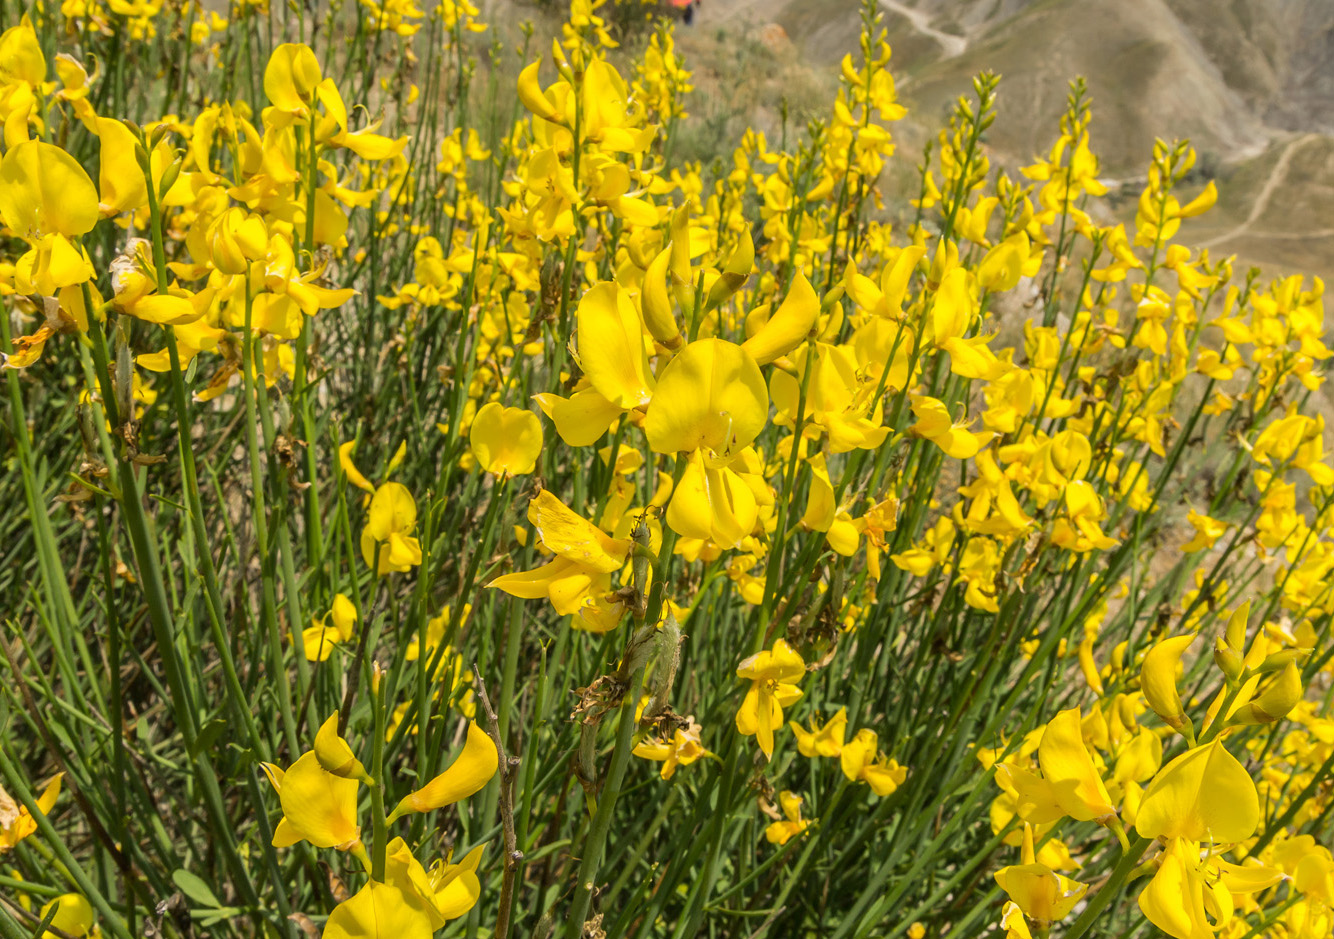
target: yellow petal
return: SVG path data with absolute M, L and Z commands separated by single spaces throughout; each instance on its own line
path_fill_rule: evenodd
M 1083 741 L 1079 708 L 1061 711 L 1047 726 L 1038 749 L 1039 765 L 1056 799 L 1067 815 L 1078 820 L 1092 820 L 1115 814 L 1115 808 Z
M 1166 638 L 1157 644 L 1145 655 L 1141 669 L 1141 689 L 1148 704 L 1166 723 L 1175 728 L 1181 728 L 1185 721 L 1176 684 L 1176 675 L 1181 656 L 1194 639 L 1194 634 Z
M 799 272 L 783 302 L 758 332 L 744 343 L 742 347 L 759 365 L 764 365 L 788 353 L 805 340 L 815 326 L 820 309 L 819 298 L 805 276 Z
M 555 394 L 543 393 L 533 396 L 548 416 L 555 423 L 558 434 L 565 443 L 573 447 L 589 446 L 597 441 L 625 410 L 603 397 L 595 388 L 588 388 L 576 393 L 567 399 Z
M 1138 905 L 1150 922 L 1175 939 L 1209 939 L 1213 934 L 1208 927 L 1199 886 L 1190 880 L 1190 873 L 1185 862 L 1174 851 L 1164 855 L 1160 868 L 1152 880 L 1139 895 Z
M 650 263 L 645 273 L 641 295 L 641 306 L 644 322 L 649 332 L 655 339 L 673 349 L 680 346 L 680 334 L 667 287 L 668 268 L 671 258 L 671 247 L 663 249 Z
M 543 444 L 541 423 L 537 415 L 524 409 L 503 406 L 496 402 L 490 402 L 477 411 L 469 432 L 469 447 L 482 469 L 494 475 L 519 475 L 531 473 L 534 469 Z
M 346 740 L 339 735 L 338 730 L 339 711 L 334 711 L 322 726 L 315 737 L 314 752 L 321 767 L 327 772 L 343 778 L 367 779 L 367 775 L 362 764 L 355 756 Z
M 538 76 L 541 60 L 530 63 L 522 70 L 517 80 L 517 90 L 520 101 L 530 112 L 542 119 L 552 121 L 557 119 L 558 113 L 555 107 L 542 91 Z
M 275 48 L 266 66 L 263 83 L 266 94 L 272 104 L 280 110 L 296 114 L 304 114 L 322 78 L 322 74 L 319 62 L 311 48 L 304 44 L 284 43 Z
M 350 441 L 339 446 L 339 464 L 351 483 L 366 491 L 373 493 L 375 489 L 374 485 L 362 474 L 352 461 L 352 453 L 356 445 L 356 441 Z
M 346 641 L 351 638 L 357 617 L 357 610 L 351 600 L 343 594 L 339 593 L 335 597 L 332 605 L 331 618 L 342 639 Z
M 0 215 L 8 227 L 22 238 L 54 233 L 70 237 L 91 231 L 98 219 L 98 195 L 90 178 L 74 158 L 58 147 L 37 140 L 29 140 L 11 147 L 0 162 Z
M 689 452 L 705 447 L 719 454 L 734 454 L 753 442 L 766 423 L 768 408 L 768 392 L 757 364 L 741 347 L 721 339 L 705 339 L 689 344 L 664 368 L 644 423 L 644 429 L 651 448 L 658 453 Z
M 1255 785 L 1246 769 L 1226 749 L 1219 738 L 1209 744 L 1195 748 L 1176 758 L 1161 770 L 1147 788 L 1135 822 L 1136 831 L 1147 837 L 1169 838 L 1178 837 L 1193 841 L 1222 843 L 1243 841 L 1254 833 L 1260 821 L 1259 801 Z
M 413 890 L 369 880 L 357 893 L 334 908 L 323 928 L 323 939 L 430 939 L 434 931 L 430 915 L 423 900 Z
M 147 204 L 148 192 L 143 171 L 134 155 L 136 147 L 141 146 L 129 128 L 119 120 L 99 117 L 97 123 L 100 151 L 99 169 L 100 213 L 108 216 L 139 209 Z
M 498 752 L 492 739 L 475 723 L 470 720 L 464 749 L 451 766 L 420 789 L 402 799 L 391 815 L 393 819 L 409 812 L 425 812 L 458 802 L 482 789 L 496 774 L 498 767 Z
M 41 915 L 45 918 L 55 907 L 55 912 L 50 921 L 50 925 L 64 933 L 75 937 L 87 935 L 93 926 L 94 918 L 92 907 L 88 900 L 78 893 L 68 893 L 57 897 L 42 906 Z
M 434 897 L 436 906 L 441 916 L 446 920 L 456 919 L 468 913 L 476 904 L 480 896 L 481 884 L 475 872 L 484 849 L 482 844 L 470 851 L 458 864 L 445 865 L 435 884 Z
M 356 840 L 361 832 L 356 819 L 357 795 L 359 784 L 355 779 L 348 779 L 333 775 L 322 768 L 315 754 L 312 750 L 302 755 L 283 775 L 279 794 L 284 816 L 297 833 L 317 847 L 337 847 Z
M 1236 718 L 1248 723 L 1266 724 L 1275 722 L 1286 716 L 1302 698 L 1303 690 L 1300 671 L 1295 662 L 1290 661 L 1275 680 L 1258 696 L 1238 710 Z
M 640 319 L 628 297 L 614 282 L 602 282 L 585 293 L 577 308 L 578 345 L 581 364 L 591 384 L 608 401 L 625 410 L 648 402 L 653 392 L 653 384 L 649 370 Z
M 35 30 L 27 14 L 23 13 L 18 25 L 5 30 L 0 36 L 0 83 L 7 84 L 22 82 L 35 87 L 45 82 L 47 72 L 45 59 Z
M 546 547 L 561 557 L 598 572 L 609 573 L 620 570 L 630 549 L 629 540 L 611 538 L 591 523 L 573 512 L 548 490 L 542 490 L 529 504 L 528 519 L 533 524 Z
M 749 277 L 754 264 L 754 245 L 749 229 L 743 229 L 736 247 L 725 263 L 717 279 L 710 288 L 705 303 L 705 312 L 710 311 L 738 291 Z
M 401 484 L 394 482 L 388 482 L 377 488 L 371 502 L 366 531 L 377 541 L 387 541 L 391 533 L 406 533 L 411 531 L 415 525 L 417 514 L 416 504 L 409 490 Z

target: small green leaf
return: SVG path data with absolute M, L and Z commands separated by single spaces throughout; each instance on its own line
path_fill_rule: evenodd
M 184 894 L 198 905 L 213 908 L 218 908 L 222 905 L 206 884 L 197 876 L 183 869 L 177 869 L 171 875 L 174 883 Z

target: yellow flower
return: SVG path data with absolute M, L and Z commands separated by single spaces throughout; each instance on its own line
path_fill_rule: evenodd
M 779 802 L 785 819 L 773 822 L 765 828 L 765 838 L 770 844 L 784 845 L 793 837 L 806 830 L 811 823 L 801 817 L 802 798 L 789 791 L 785 790 L 779 794 Z
M 701 727 L 691 721 L 686 728 L 676 728 L 670 740 L 647 740 L 634 747 L 633 754 L 642 758 L 663 762 L 660 772 L 661 779 L 672 779 L 677 767 L 691 764 L 701 758 L 712 756 L 711 752 L 704 748 L 700 740 Z
M 357 616 L 356 609 L 349 598 L 340 593 L 336 595 L 331 610 L 302 632 L 302 643 L 303 653 L 308 661 L 326 661 L 332 653 L 335 646 L 352 638 Z
M 266 762 L 261 765 L 279 796 L 284 815 L 275 828 L 272 842 L 275 847 L 284 847 L 305 840 L 317 847 L 332 847 L 347 851 L 359 843 L 360 827 L 357 821 L 357 806 L 358 780 L 334 775 L 323 768 L 315 752 L 307 751 L 286 771 Z
M 597 632 L 605 632 L 616 626 L 625 610 L 624 602 L 616 597 L 611 589 L 611 574 L 623 568 L 632 544 L 626 539 L 612 538 L 588 521 L 577 515 L 547 490 L 543 490 L 529 503 L 528 518 L 537 530 L 544 546 L 557 557 L 537 569 L 502 575 L 486 584 L 514 596 L 529 599 L 547 598 L 560 615 L 576 615 L 575 626 Z
M 878 797 L 890 796 L 906 779 L 907 769 L 896 762 L 878 753 L 878 736 L 874 731 L 864 728 L 858 732 L 852 741 L 842 746 L 840 754 L 840 764 L 845 777 L 851 781 L 865 781 Z
M 957 459 L 969 459 L 975 456 L 981 448 L 989 442 L 994 435 L 991 431 L 972 432 L 967 429 L 968 422 L 957 423 L 952 420 L 944 403 L 937 399 L 922 395 L 913 395 L 911 407 L 918 420 L 909 429 L 914 434 L 930 441 L 951 457 Z
M 50 926 L 68 935 L 78 937 L 87 935 L 94 930 L 94 916 L 92 906 L 86 898 L 76 893 L 66 893 L 55 898 L 42 906 L 41 911 L 42 917 L 46 917 L 55 908 L 55 912 L 50 921 Z
M 1201 843 L 1181 838 L 1170 838 L 1159 861 L 1159 867 L 1153 878 L 1138 897 L 1138 905 L 1149 921 L 1174 939 L 1210 939 L 1233 919 L 1236 897 L 1264 890 L 1280 882 L 1286 876 L 1280 871 L 1255 864 L 1237 865 L 1228 863 L 1210 852 L 1202 851 Z
M 805 675 L 806 668 L 801 656 L 782 638 L 776 640 L 771 650 L 759 652 L 745 659 L 737 669 L 737 677 L 751 680 L 752 684 L 736 716 L 736 727 L 743 736 L 756 736 L 762 751 L 768 757 L 772 756 L 775 729 L 783 724 L 782 708 L 796 702 L 804 695 L 796 685 Z
M 367 523 L 361 534 L 361 549 L 363 557 L 368 565 L 375 567 L 378 554 L 379 564 L 377 573 L 381 575 L 391 571 L 402 572 L 420 564 L 422 559 L 421 547 L 417 539 L 411 536 L 417 517 L 416 503 L 408 489 L 397 482 L 386 482 L 377 488 L 371 500 Z
M 1214 544 L 1228 529 L 1227 523 L 1212 518 L 1208 516 L 1197 512 L 1192 509 L 1188 514 L 1188 522 L 1195 530 L 1194 536 L 1180 548 L 1182 552 L 1187 553 L 1212 548 Z
M 997 883 L 1028 918 L 1043 926 L 1064 918 L 1087 892 L 1087 885 L 1065 877 L 1036 862 L 1033 844 L 1032 826 L 1025 823 L 1024 836 L 1020 865 L 1013 865 L 1002 868 L 993 875 Z
M 812 721 L 811 729 L 807 730 L 794 721 L 790 721 L 789 725 L 797 739 L 799 752 L 806 757 L 822 756 L 827 757 L 839 757 L 844 745 L 844 736 L 848 718 L 846 708 L 841 709 L 818 730 Z
M 37 827 L 26 806 L 19 806 L 12 797 L 0 786 L 0 855 L 10 851 L 21 841 L 35 832 Z M 36 801 L 37 810 L 44 816 L 49 814 L 60 793 L 63 774 L 58 774 L 49 781 Z

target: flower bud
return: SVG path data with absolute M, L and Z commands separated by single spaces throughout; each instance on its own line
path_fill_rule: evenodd
M 223 213 L 209 228 L 208 236 L 211 258 L 216 268 L 224 274 L 235 275 L 245 273 L 249 263 L 266 257 L 268 249 L 268 233 L 264 221 L 257 216 L 248 215 L 242 209 L 234 207 Z
M 1240 652 L 1245 646 L 1246 632 L 1251 603 L 1248 599 L 1230 615 L 1225 634 L 1225 639 L 1228 646 Z
M 1156 644 L 1145 656 L 1141 668 L 1141 690 L 1151 709 L 1171 727 L 1180 731 L 1185 723 L 1181 700 L 1176 687 L 1176 675 L 1182 654 L 1195 638 L 1192 633 L 1165 639 Z
M 1233 649 L 1221 636 L 1215 639 L 1214 656 L 1214 661 L 1223 672 L 1231 684 L 1238 681 L 1244 669 L 1244 663 L 1241 654 Z
M 183 160 L 178 156 L 170 163 L 162 175 L 161 179 L 158 186 L 158 197 L 160 200 L 164 198 L 179 178 L 182 168 Z
M 338 733 L 338 713 L 336 710 L 322 725 L 315 738 L 314 750 L 318 763 L 325 771 L 342 778 L 357 779 L 370 782 L 370 778 L 361 763 L 354 755 L 348 743 Z
M 1311 649 L 1296 649 L 1286 649 L 1266 657 L 1256 671 L 1261 674 L 1284 669 L 1291 663 L 1302 663 L 1309 657 Z

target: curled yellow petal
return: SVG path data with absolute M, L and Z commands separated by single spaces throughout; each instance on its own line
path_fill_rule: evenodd
M 426 812 L 458 802 L 482 789 L 496 774 L 499 761 L 497 748 L 491 738 L 475 722 L 470 721 L 463 751 L 451 766 L 420 789 L 403 798 L 390 816 L 391 820 L 411 812 Z
M 1181 657 L 1185 650 L 1194 640 L 1195 636 L 1191 634 L 1168 638 L 1161 641 L 1145 655 L 1141 669 L 1141 689 L 1150 708 L 1173 728 L 1180 729 L 1184 724 L 1184 715 L 1176 685 L 1176 675 Z
M 1115 808 L 1083 740 L 1079 708 L 1061 711 L 1047 726 L 1038 749 L 1039 766 L 1056 799 L 1066 814 L 1075 819 L 1084 821 L 1104 818 L 1115 814 Z
M 517 90 L 520 101 L 529 111 L 539 118 L 550 121 L 556 121 L 559 115 L 558 111 L 541 89 L 538 74 L 541 61 L 533 61 L 521 71 L 517 81 Z
M 670 293 L 667 288 L 668 269 L 671 259 L 671 250 L 669 246 L 659 252 L 646 269 L 641 296 L 641 305 L 644 323 L 652 337 L 672 349 L 678 348 L 681 344 L 679 327 L 673 311 Z
M 791 351 L 805 339 L 814 327 L 820 310 L 819 298 L 804 275 L 798 272 L 784 301 L 763 326 L 743 344 L 742 348 L 760 365 L 766 364 Z
M 356 446 L 356 441 L 351 441 L 340 445 L 338 453 L 340 466 L 350 482 L 365 491 L 373 493 L 375 489 L 374 485 L 361 473 L 352 460 L 352 453 Z

